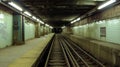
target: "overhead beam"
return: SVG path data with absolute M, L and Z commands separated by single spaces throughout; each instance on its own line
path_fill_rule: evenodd
M 24 2 L 23 0 L 23 4 L 24 3 L 28 5 L 96 5 L 98 3 L 95 1 L 79 1 L 76 3 L 69 3 L 71 2 L 63 3 L 65 2 L 61 3 L 53 3 L 55 2 L 51 3 L 41 2 L 37 2 L 37 1 L 33 3 L 30 1 L 26 1 Z
M 108 1 L 106 0 L 83 0 L 86 1 Z
M 74 3 L 68 2 L 64 2 L 58 3 L 54 2 L 40 1 L 23 1 L 23 3 L 27 4 L 40 5 L 96 5 L 98 1 L 99 2 L 108 1 L 106 0 L 78 0 L 78 1 Z

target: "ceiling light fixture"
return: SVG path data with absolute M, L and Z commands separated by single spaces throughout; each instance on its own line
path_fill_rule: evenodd
M 75 21 L 72 21 L 71 24 L 75 23 Z
M 44 24 L 44 22 L 40 20 L 37 20 L 42 24 Z
M 117 1 L 115 0 L 110 0 L 106 2 L 98 7 L 99 10 L 115 2 Z
M 46 23 L 45 26 L 49 27 L 48 23 L 47 25 Z
M 36 20 L 39 21 L 39 19 Z
M 8 2 L 8 4 L 20 11 L 23 11 L 23 9 L 18 5 L 13 2 Z
M 78 21 L 80 21 L 80 18 L 78 18 L 74 20 L 70 23 L 72 24 Z
M 50 26 L 51 29 L 54 27 Z
M 32 18 L 36 20 L 37 20 L 37 19 L 34 15 Z
M 41 21 L 40 23 L 43 24 L 45 23 Z
M 81 18 L 77 18 L 76 21 L 79 21 L 80 19 Z
M 62 29 L 66 27 L 64 26 L 63 26 Z
M 27 11 L 26 11 L 23 13 L 29 16 L 32 16 L 31 13 L 30 13 Z

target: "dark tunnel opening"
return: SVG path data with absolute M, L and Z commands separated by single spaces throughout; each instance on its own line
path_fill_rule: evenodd
M 53 28 L 52 31 L 54 33 L 61 33 L 63 31 L 62 28 Z

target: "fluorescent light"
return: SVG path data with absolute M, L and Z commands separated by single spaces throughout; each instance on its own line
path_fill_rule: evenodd
M 44 22 L 40 20 L 37 20 L 42 24 L 44 24 Z
M 72 21 L 71 24 L 72 24 L 76 21 Z
M 30 13 L 26 11 L 23 13 L 29 16 L 32 16 L 31 13 Z
M 23 9 L 19 6 L 13 2 L 9 2 L 8 4 L 17 9 L 20 11 L 23 11 Z
M 44 24 L 44 22 L 38 19 L 36 20 L 42 24 Z
M 64 28 L 65 28 L 65 26 L 61 27 Z
M 73 22 L 72 20 L 71 24 L 75 23 Z
M 45 23 L 41 21 L 40 23 L 43 24 Z
M 79 21 L 80 19 L 81 18 L 77 18 L 76 21 Z
M 74 20 L 70 23 L 72 24 L 80 20 L 82 18 L 78 18 Z
M 32 18 L 36 20 L 37 19 L 34 15 Z
M 46 24 L 45 25 L 45 26 L 50 27 L 50 25 Z
M 39 19 L 36 20 L 39 21 Z
M 98 9 L 101 9 L 117 1 L 115 0 L 110 0 L 106 2 L 98 7 Z
M 76 20 L 73 20 L 71 23 L 71 24 L 76 22 Z
M 51 29 L 54 27 L 50 26 Z
M 49 27 L 48 23 L 47 25 L 46 23 L 45 26 Z

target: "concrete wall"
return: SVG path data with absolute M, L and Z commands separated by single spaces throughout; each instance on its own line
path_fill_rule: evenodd
M 4 11 L 0 10 L 0 48 L 5 48 L 3 47 L 10 46 L 12 43 L 12 30 L 13 22 L 13 18 L 12 14 L 9 13 Z
M 25 27 L 24 26 L 25 33 L 24 31 L 25 35 L 25 40 L 31 39 L 35 38 L 35 25 L 32 21 L 25 19 L 24 25 Z

